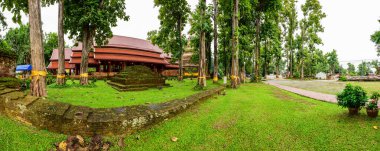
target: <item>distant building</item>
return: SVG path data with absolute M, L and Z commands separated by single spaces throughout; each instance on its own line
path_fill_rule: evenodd
M 327 78 L 327 74 L 323 72 L 320 72 L 316 74 L 316 78 L 322 80 L 326 80 Z

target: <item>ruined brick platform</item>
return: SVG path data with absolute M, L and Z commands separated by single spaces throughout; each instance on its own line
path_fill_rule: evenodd
M 221 93 L 224 89 L 224 87 L 220 87 L 200 92 L 182 99 L 177 99 L 163 103 L 143 105 L 129 106 L 114 108 L 93 108 L 81 106 L 76 106 L 65 103 L 51 101 L 32 97 L 13 89 L 9 89 L 4 87 L 0 87 L 0 114 L 3 114 L 27 124 L 32 125 L 40 129 L 45 129 L 54 132 L 70 135 L 75 135 L 92 136 L 93 134 L 110 135 L 117 135 L 128 134 L 155 124 L 173 116 L 187 109 L 191 106 L 201 101 Z
M 149 88 L 161 86 L 165 86 L 165 79 L 157 72 L 152 71 L 149 67 L 141 65 L 136 65 L 134 66 L 130 66 L 126 67 L 123 71 L 117 74 L 113 77 L 107 83 L 114 88 L 119 91 L 132 91 L 145 90 Z

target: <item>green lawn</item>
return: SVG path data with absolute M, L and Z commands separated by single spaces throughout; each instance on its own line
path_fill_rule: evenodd
M 90 87 L 70 86 L 72 85 L 70 81 L 66 82 L 70 87 L 62 88 L 56 88 L 52 86 L 48 87 L 48 99 L 54 101 L 69 103 L 75 105 L 87 106 L 95 108 L 104 108 L 126 106 L 142 104 L 149 103 L 156 103 L 168 101 L 175 99 L 183 98 L 196 93 L 200 91 L 192 89 L 196 84 L 197 80 L 195 79 L 191 80 L 187 79 L 182 82 L 168 80 L 165 82 L 171 85 L 171 87 L 165 87 L 161 90 L 154 88 L 149 89 L 144 91 L 138 91 L 120 92 L 114 89 L 107 84 L 102 80 L 98 80 L 95 87 Z M 213 84 L 210 79 L 207 83 L 207 89 L 214 88 L 219 85 Z M 76 81 L 77 84 L 80 81 Z
M 225 96 L 210 99 L 179 115 L 164 122 L 126 137 L 126 145 L 125 150 L 239 150 L 380 150 L 380 130 L 374 130 L 373 126 L 380 126 L 380 118 L 374 119 L 367 118 L 363 109 L 357 117 L 347 117 L 347 110 L 341 108 L 334 104 L 317 101 L 287 92 L 265 84 L 246 84 L 235 90 L 228 89 Z M 45 150 L 53 143 L 58 141 L 61 135 L 39 131 L 23 126 L 4 118 L 0 118 L 0 142 L 0 150 L 22 150 L 26 148 L 32 150 Z M 116 144 L 119 138 L 106 138 Z M 173 142 L 169 139 L 174 136 L 178 138 L 178 142 Z M 5 145 L 7 139 L 12 145 Z M 114 146 L 112 150 L 122 150 Z
M 349 83 L 363 87 L 369 94 L 375 91 L 380 92 L 380 82 L 344 82 L 328 80 L 277 80 L 273 81 L 279 84 L 298 88 L 312 91 L 324 93 L 329 94 L 334 94 L 334 95 L 340 92 L 344 89 L 345 85 Z

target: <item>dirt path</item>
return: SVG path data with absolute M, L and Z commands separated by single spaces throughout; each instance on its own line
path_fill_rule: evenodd
M 335 95 L 321 93 L 305 90 L 292 87 L 281 85 L 276 83 L 272 81 L 266 81 L 265 83 L 279 88 L 287 91 L 291 92 L 307 97 L 318 100 L 326 102 L 335 103 L 337 103 L 337 99 Z

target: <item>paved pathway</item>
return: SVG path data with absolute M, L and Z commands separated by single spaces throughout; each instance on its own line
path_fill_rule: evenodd
M 269 84 L 284 90 L 291 92 L 307 97 L 318 100 L 333 103 L 337 103 L 337 99 L 335 95 L 320 93 L 312 91 L 305 90 L 288 86 L 281 85 L 272 81 L 266 81 L 265 83 Z

